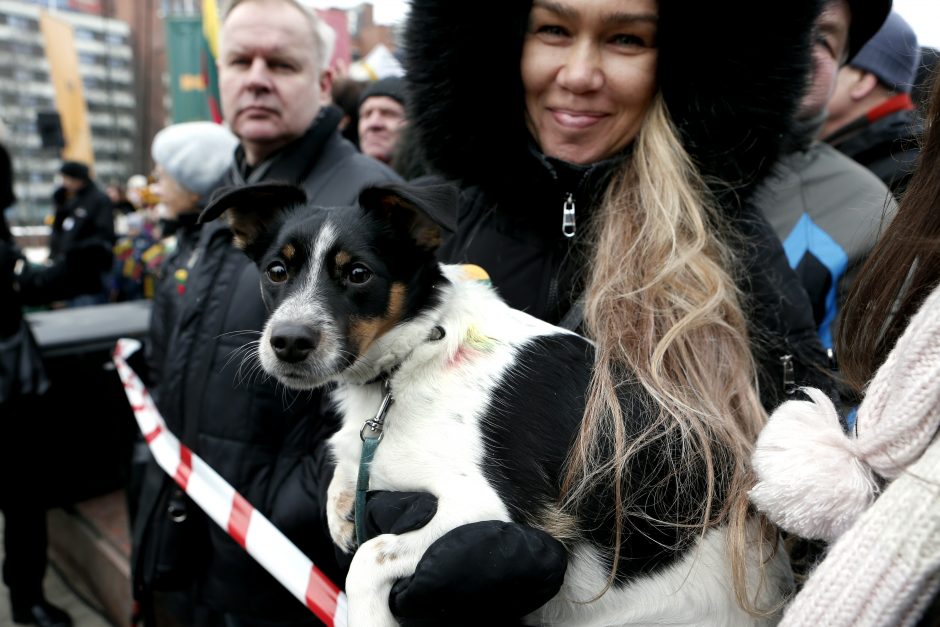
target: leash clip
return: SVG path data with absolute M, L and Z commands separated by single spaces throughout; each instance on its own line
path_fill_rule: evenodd
M 383 384 L 384 395 L 376 414 L 374 418 L 366 420 L 360 431 L 360 437 L 362 441 L 366 441 L 367 439 L 380 441 L 384 434 L 384 422 L 388 411 L 394 400 L 391 391 L 390 380 L 386 377 Z

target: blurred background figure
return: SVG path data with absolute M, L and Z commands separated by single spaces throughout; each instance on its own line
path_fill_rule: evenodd
M 125 187 L 119 183 L 113 183 L 107 186 L 105 192 L 112 203 L 112 207 L 114 212 L 119 215 L 124 215 L 135 212 L 137 208 L 128 198 Z M 121 232 L 118 228 L 116 231 Z
M 360 97 L 367 83 L 346 77 L 335 80 L 332 91 L 332 102 L 342 110 L 344 115 L 339 124 L 341 135 L 358 147 L 359 143 L 359 133 L 358 129 Z
M 365 154 L 385 163 L 391 163 L 403 130 L 407 122 L 405 110 L 406 100 L 404 79 L 396 77 L 387 77 L 370 84 L 364 89 L 359 99 L 358 118 L 359 149 Z
M 833 346 L 832 326 L 848 287 L 877 239 L 883 220 L 895 212 L 896 203 L 888 187 L 871 172 L 817 137 L 827 118 L 827 105 L 833 93 L 839 68 L 855 58 L 869 39 L 879 30 L 890 11 L 891 0 L 827 0 L 815 26 L 815 39 L 812 51 L 813 62 L 808 85 L 794 120 L 796 136 L 774 167 L 775 171 L 758 195 L 760 209 L 783 243 L 790 265 L 796 272 L 809 296 L 818 333 L 825 349 Z
M 112 202 L 91 178 L 88 166 L 81 162 L 65 161 L 60 169 L 62 185 L 54 194 L 55 214 L 50 237 L 49 258 L 51 266 L 59 269 L 64 295 L 69 297 L 71 306 L 99 304 L 108 301 L 106 282 L 113 263 L 112 252 L 115 236 Z
M 36 399 L 46 392 L 48 385 L 38 348 L 22 313 L 22 303 L 15 270 L 25 262 L 15 244 L 3 210 L 14 203 L 11 160 L 5 148 L 0 144 L 0 507 L 4 518 L 3 541 L 3 582 L 8 587 L 13 621 L 22 624 L 35 624 L 41 627 L 68 627 L 72 623 L 67 613 L 45 600 L 42 584 L 47 565 L 47 541 L 46 508 L 33 471 L 45 441 L 42 431 L 41 411 L 37 412 Z M 31 468 L 31 481 L 22 481 L 23 469 Z
M 129 203 L 137 210 L 152 208 L 156 204 L 150 189 L 151 182 L 148 177 L 142 174 L 135 174 L 128 178 L 126 186 L 126 197 Z
M 154 230 L 147 222 L 147 218 L 144 213 L 136 210 L 126 215 L 122 221 L 124 233 L 118 240 L 113 248 L 114 262 L 110 285 L 111 291 L 110 302 L 121 302 L 152 297 L 152 282 L 146 274 L 147 267 L 144 261 L 144 255 L 155 243 Z
M 921 54 L 916 35 L 908 23 L 897 12 L 892 12 L 883 26 L 853 58 L 838 73 L 834 92 L 827 106 L 828 116 L 820 134 L 822 139 L 873 172 L 899 197 L 906 188 L 918 153 L 918 141 L 922 128 L 911 93 L 920 64 Z

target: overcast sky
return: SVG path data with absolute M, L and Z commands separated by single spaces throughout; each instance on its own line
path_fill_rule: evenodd
M 894 0 L 894 7 L 912 26 L 922 44 L 940 48 L 940 0 Z M 374 8 L 374 16 L 376 21 L 381 24 L 390 24 L 402 21 L 408 9 L 408 0 L 372 0 Z M 314 5 L 323 8 L 333 7 L 348 8 L 360 4 L 362 0 L 312 0 Z M 455 1 L 473 1 L 471 0 L 451 0 Z
M 940 49 L 940 3 L 936 0 L 894 0 L 894 9 L 901 14 L 912 27 L 918 36 L 919 42 L 923 45 L 928 45 Z

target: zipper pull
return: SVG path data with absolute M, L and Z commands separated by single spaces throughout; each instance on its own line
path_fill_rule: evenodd
M 562 229 L 563 235 L 567 238 L 571 238 L 575 236 L 576 230 L 576 209 L 573 194 L 568 193 L 563 206 L 563 218 Z
M 786 354 L 779 358 L 782 365 L 783 373 L 783 389 L 786 395 L 791 396 L 797 392 L 798 388 L 795 379 L 795 375 L 792 355 Z

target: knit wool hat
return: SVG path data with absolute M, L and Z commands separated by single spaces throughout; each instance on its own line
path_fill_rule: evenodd
M 233 162 L 234 151 L 238 143 L 237 137 L 224 127 L 211 122 L 187 122 L 168 126 L 157 133 L 153 141 L 151 153 L 154 161 L 186 190 L 199 194 L 201 202 L 205 202 L 212 191 Z
M 913 86 L 920 61 L 921 54 L 916 35 L 907 22 L 897 12 L 892 12 L 882 27 L 868 42 L 851 61 L 850 65 L 858 69 L 872 73 L 886 86 L 898 92 L 909 93 Z
M 848 58 L 850 62 L 882 26 L 891 11 L 893 0 L 848 0 L 851 13 L 851 20 L 848 45 L 849 51 Z
M 385 96 L 395 100 L 404 106 L 406 105 L 406 88 L 404 80 L 398 77 L 388 77 L 376 81 L 368 85 L 363 91 L 359 99 L 359 108 L 369 97 Z
M 65 161 L 58 171 L 65 176 L 86 181 L 90 180 L 89 167 L 83 163 L 75 161 Z

